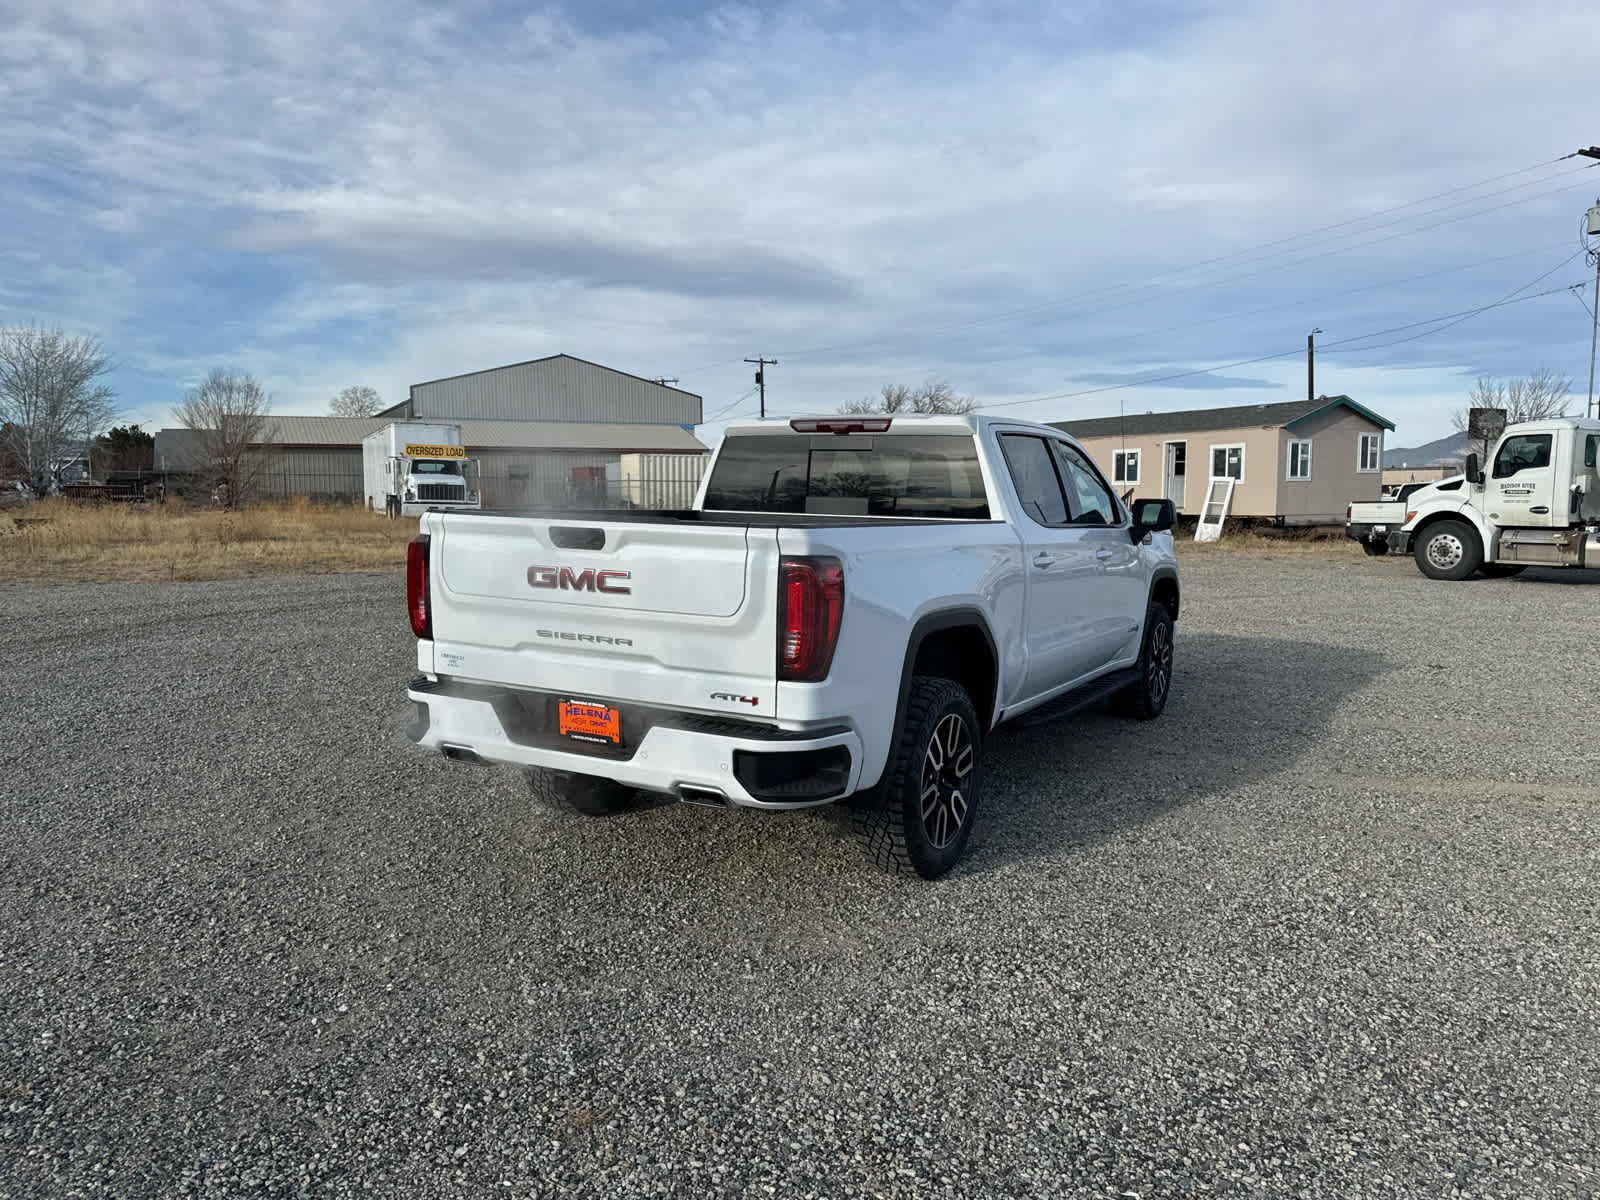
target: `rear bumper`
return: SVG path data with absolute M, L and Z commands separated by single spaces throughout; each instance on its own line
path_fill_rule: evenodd
M 1345 524 L 1345 532 L 1348 539 L 1375 544 L 1381 543 L 1386 544 L 1392 553 L 1404 554 L 1408 552 L 1410 535 L 1399 527 L 1382 524 L 1353 522 Z
M 706 802 L 720 798 L 730 805 L 777 810 L 805 808 L 835 802 L 856 791 L 863 757 L 859 735 L 846 725 L 792 731 L 752 722 L 623 706 L 624 748 L 591 747 L 561 737 L 550 718 L 558 695 L 422 676 L 412 681 L 407 693 L 415 708 L 408 735 L 418 746 L 454 757 L 602 777 L 633 788 Z

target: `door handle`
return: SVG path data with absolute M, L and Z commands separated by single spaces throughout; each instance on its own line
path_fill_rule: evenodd
M 1114 557 L 1115 551 L 1108 547 L 1103 546 L 1098 548 L 1095 553 L 1096 558 L 1103 561 Z
M 1055 557 L 1046 552 L 1039 552 L 1033 560 L 1033 564 L 1037 567 L 1044 568 L 1049 568 L 1055 561 Z

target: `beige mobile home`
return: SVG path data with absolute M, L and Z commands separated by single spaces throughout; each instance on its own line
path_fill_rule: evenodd
M 1083 444 L 1120 493 L 1172 499 L 1180 512 L 1198 513 L 1212 479 L 1235 479 L 1230 516 L 1271 519 L 1285 525 L 1340 523 L 1350 501 L 1380 499 L 1384 433 L 1395 429 L 1392 422 L 1343 395 L 1306 401 L 1052 422 Z

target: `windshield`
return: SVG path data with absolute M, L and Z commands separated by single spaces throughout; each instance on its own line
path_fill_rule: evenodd
M 971 434 L 797 435 L 736 435 L 725 440 L 708 483 L 704 507 L 708 510 L 943 518 L 989 519 L 989 511 L 974 438 Z
M 413 475 L 461 475 L 460 465 L 457 461 L 443 460 L 414 460 L 411 468 Z

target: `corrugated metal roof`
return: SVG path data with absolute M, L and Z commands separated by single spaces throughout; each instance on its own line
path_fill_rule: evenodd
M 268 417 L 264 426 L 265 435 L 262 441 L 284 445 L 360 445 L 365 436 L 389 423 L 382 419 L 288 414 Z
M 1130 413 L 1125 416 L 1051 422 L 1053 426 L 1079 438 L 1109 436 L 1124 432 L 1131 436 L 1263 426 L 1285 427 L 1335 406 L 1348 407 L 1387 429 L 1394 430 L 1394 424 L 1344 395 L 1319 397 L 1313 401 L 1302 400 L 1272 404 L 1233 406 L 1211 409 L 1156 413 Z
M 701 453 L 709 449 L 690 432 L 676 425 L 569 422 L 463 420 L 452 423 L 461 425 L 463 441 L 470 448 L 499 448 L 612 451 L 644 451 Z M 383 419 L 285 415 L 271 417 L 266 421 L 264 442 L 285 446 L 344 446 L 359 448 L 364 437 L 391 422 Z M 158 444 L 187 449 L 198 443 L 198 436 L 186 429 L 162 429 L 157 432 Z
M 464 420 L 460 421 L 466 446 L 488 448 L 509 447 L 562 450 L 704 452 L 709 449 L 689 431 L 675 425 L 632 423 L 513 421 Z

